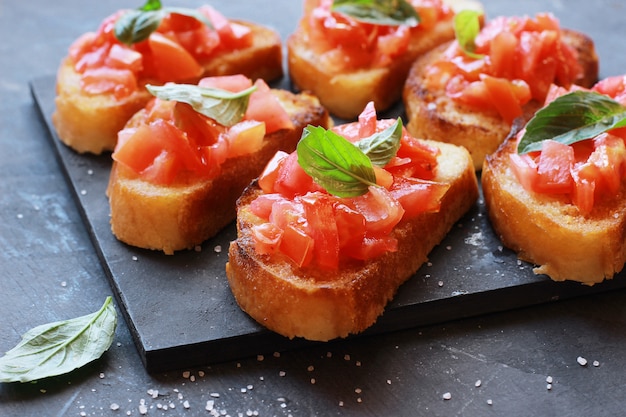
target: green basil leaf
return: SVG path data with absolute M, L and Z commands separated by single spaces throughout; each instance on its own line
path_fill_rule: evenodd
M 580 141 L 592 138 L 611 129 L 626 126 L 626 107 L 605 95 L 590 91 L 579 90 L 560 96 L 538 111 L 526 126 L 526 130 L 518 145 L 517 151 L 521 154 L 541 150 L 542 146 L 542 141 L 550 139 L 568 145 Z
M 207 17 L 199 11 L 195 9 L 176 7 L 163 8 L 160 0 L 148 0 L 143 6 L 135 10 L 131 10 L 121 15 L 115 23 L 114 29 L 114 33 L 117 39 L 124 44 L 131 45 L 147 39 L 151 34 L 157 30 L 164 16 L 168 13 L 180 14 L 194 18 L 214 30 L 213 26 Z
M 117 321 L 117 314 L 112 302 L 111 297 L 107 297 L 101 309 L 97 312 L 73 319 L 46 324 L 35 327 L 24 334 L 20 343 L 0 358 L 0 382 L 27 382 L 67 373 L 99 358 L 110 346 L 113 340 Z
M 147 85 L 146 87 L 150 93 L 159 98 L 165 100 L 171 100 L 186 103 L 190 105 L 198 112 L 213 119 L 224 126 L 231 126 L 242 120 L 248 107 L 250 95 L 256 90 L 255 86 L 236 93 L 220 89 L 203 87 L 197 85 L 168 83 L 162 86 Z
M 159 26 L 162 20 L 164 14 L 163 10 L 152 10 L 148 11 L 136 10 L 130 10 L 119 17 L 114 26 L 114 34 L 119 41 L 127 45 L 131 45 L 147 39 L 151 33 L 155 32 Z
M 396 122 L 383 131 L 374 134 L 369 137 L 359 140 L 356 144 L 359 149 L 368 157 L 373 165 L 380 167 L 386 166 L 391 159 L 396 155 L 399 148 L 403 130 L 402 120 L 399 117 Z
M 420 18 L 416 10 L 410 3 L 405 0 L 334 0 L 331 11 L 346 15 L 358 21 L 379 25 L 397 26 L 402 25 L 413 27 L 417 26 L 420 22 Z
M 369 186 L 376 185 L 376 177 L 370 160 L 358 147 L 333 131 L 327 130 L 322 127 L 307 126 L 297 147 L 298 162 L 305 172 L 329 193 L 341 197 L 355 197 L 367 193 Z
M 462 51 L 471 58 L 480 59 L 485 55 L 475 53 L 475 39 L 480 31 L 480 20 L 481 12 L 474 10 L 465 9 L 456 14 L 454 20 L 454 30 L 457 41 Z

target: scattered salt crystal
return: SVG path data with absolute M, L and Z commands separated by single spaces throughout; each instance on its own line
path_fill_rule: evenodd
M 552 385 L 553 384 L 549 383 L 546 385 L 546 389 L 548 390 L 551 390 L 552 389 Z
M 314 366 L 313 365 L 309 365 L 307 368 L 307 371 L 312 372 L 314 370 Z
M 310 383 L 314 385 L 316 383 L 316 379 L 315 378 L 311 378 L 310 381 Z
M 206 403 L 205 410 L 210 411 L 212 411 L 214 407 L 214 401 L 212 400 L 208 400 Z
M 264 360 L 264 356 L 262 355 L 257 355 L 257 361 L 262 361 Z
M 286 374 L 286 372 L 284 371 L 280 371 L 279 374 L 279 376 L 284 377 Z
M 83 189 L 83 190 L 80 191 L 80 194 L 84 196 L 85 195 L 87 194 L 87 191 Z
M 361 362 L 360 361 L 356 361 L 355 365 L 358 367 L 362 366 L 361 365 Z
M 17 217 L 18 219 L 22 219 L 24 217 L 23 214 L 19 213 L 18 212 Z
M 190 371 L 184 371 L 182 374 L 183 378 L 188 379 L 190 376 Z
M 138 261 L 138 257 L 134 255 L 132 257 L 133 262 L 134 261 Z
M 99 375 L 100 380 L 101 379 L 105 378 L 105 375 L 102 371 Z
M 191 375 L 189 379 L 190 379 L 191 382 L 195 382 L 195 375 Z
M 582 366 L 586 366 L 587 364 L 587 360 L 583 357 L 579 356 L 577 359 L 578 364 Z
M 390 384 L 392 383 L 390 379 L 387 379 L 386 382 L 388 385 L 392 385 Z
M 220 245 L 216 245 L 214 248 L 214 252 L 217 253 L 221 253 L 222 251 L 222 246 Z
M 241 393 L 246 393 L 247 391 L 247 389 L 242 387 L 240 390 Z
M 190 408 L 190 404 L 188 400 L 185 400 L 183 403 L 183 407 L 186 409 L 189 409 Z
M 553 377 L 549 376 L 547 376 L 546 381 L 549 385 L 550 384 L 553 382 Z
M 482 382 L 480 379 L 475 382 L 475 387 L 480 387 L 482 383 Z
M 273 357 L 278 358 L 281 356 L 280 352 L 276 351 L 273 353 Z
M 344 405 L 344 402 L 343 401 L 339 401 L 338 405 L 341 407 L 345 406 Z
M 143 415 L 147 414 L 148 410 L 147 406 L 144 404 L 140 404 L 138 408 L 141 415 Z
M 442 398 L 445 400 L 450 400 L 451 398 L 451 393 L 449 392 L 447 392 L 443 394 Z
M 198 370 L 198 375 L 199 377 L 203 377 L 205 376 L 205 372 L 201 370 L 199 372 Z
M 88 175 L 93 175 L 94 172 L 93 169 L 88 169 L 87 172 Z
M 443 287 L 444 283 L 444 282 L 440 280 L 439 282 L 438 280 L 438 285 L 439 287 Z
M 446 245 L 446 250 L 451 250 L 452 248 L 452 246 L 448 245 L 447 247 Z
M 355 391 L 355 393 L 359 394 L 362 393 L 362 389 L 358 388 L 356 388 Z
M 220 396 L 220 394 L 218 393 L 210 393 L 210 396 L 214 398 L 219 398 Z
M 596 367 L 600 366 L 600 365 L 599 361 L 595 360 L 594 362 L 593 360 L 593 366 Z
M 494 402 L 490 399 L 488 399 L 487 402 L 488 405 L 492 405 L 493 403 Z
M 362 402 L 362 398 L 360 397 L 358 397 L 357 400 L 358 403 L 361 403 Z
M 67 282 L 66 281 L 62 281 L 61 284 L 62 287 L 66 287 L 67 286 Z
M 350 356 L 351 355 L 347 354 L 345 355 L 344 356 L 344 360 L 348 361 L 350 360 Z

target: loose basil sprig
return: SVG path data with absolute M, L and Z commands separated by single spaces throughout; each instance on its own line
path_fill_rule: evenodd
M 117 39 L 124 44 L 131 45 L 142 41 L 148 38 L 150 34 L 156 31 L 165 15 L 169 13 L 174 13 L 189 16 L 201 22 L 211 28 L 213 27 L 210 21 L 201 13 L 197 10 L 193 9 L 173 7 L 163 8 L 160 0 L 147 0 L 143 6 L 137 9 L 131 10 L 122 14 L 115 23 L 114 29 L 114 33 Z
M 168 83 L 162 86 L 147 85 L 146 87 L 150 93 L 159 98 L 165 100 L 171 100 L 186 103 L 190 105 L 198 112 L 213 119 L 224 126 L 231 126 L 241 121 L 245 114 L 249 103 L 250 96 L 256 89 L 256 85 L 236 93 L 220 89 L 203 87 L 197 85 Z
M 396 154 L 400 141 L 402 129 L 402 124 L 399 118 L 394 125 L 384 131 L 374 135 L 354 144 L 332 131 L 319 127 L 307 126 L 297 147 L 298 162 L 305 172 L 329 193 L 341 197 L 355 197 L 367 193 L 369 187 L 376 184 L 376 178 L 373 165 L 383 166 Z
M 94 313 L 68 320 L 51 323 L 35 327 L 24 334 L 20 343 L 0 358 L 0 382 L 28 382 L 68 373 L 100 357 L 110 346 L 113 340 L 117 321 L 117 314 L 112 302 L 111 297 L 107 297 L 101 309 Z
M 481 12 L 475 10 L 465 9 L 456 14 L 454 20 L 454 30 L 457 41 L 462 51 L 471 58 L 480 59 L 484 57 L 484 55 L 475 53 L 475 40 L 480 31 L 481 26 L 480 21 Z
M 524 134 L 518 144 L 517 152 L 521 154 L 541 150 L 543 141 L 550 139 L 568 145 L 584 140 L 592 138 L 611 129 L 626 126 L 626 107 L 614 100 L 600 93 L 589 91 L 579 90 L 560 96 L 538 111 L 528 123 Z
M 413 27 L 417 26 L 421 19 L 413 6 L 405 0 L 334 0 L 331 9 L 334 12 L 346 15 L 358 21 L 379 25 L 397 26 L 402 25 Z

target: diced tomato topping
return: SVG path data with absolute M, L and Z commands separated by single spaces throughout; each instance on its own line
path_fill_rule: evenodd
M 432 181 L 436 174 L 438 149 L 425 142 L 411 137 L 405 130 L 400 141 L 400 148 L 397 155 L 384 168 L 374 167 L 378 185 L 368 187 L 368 192 L 357 197 L 343 198 L 332 195 L 315 183 L 299 164 L 297 152 L 290 153 L 280 152 L 275 155 L 259 178 L 258 183 L 264 193 L 251 202 L 250 211 L 262 220 L 271 223 L 283 231 L 279 251 L 301 266 L 313 265 L 317 268 L 334 270 L 338 268 L 344 258 L 356 260 L 368 260 L 398 249 L 398 242 L 392 232 L 404 220 L 409 219 L 421 213 L 437 212 L 450 185 Z M 377 120 L 374 105 L 367 105 L 356 122 L 335 126 L 333 130 L 350 141 L 354 142 L 386 129 L 395 123 L 394 119 Z M 262 254 L 267 250 L 267 236 L 256 237 L 252 235 Z
M 131 70 L 125 69 L 119 69 L 104 67 L 85 70 L 81 80 L 81 86 L 85 92 L 92 94 L 101 94 L 105 93 L 114 95 L 116 97 L 124 97 L 137 88 L 136 81 Z
M 199 86 L 207 88 L 215 88 L 233 92 L 239 92 L 250 88 L 253 84 L 251 79 L 241 74 L 237 74 L 235 75 L 229 75 L 214 77 L 206 77 L 201 79 L 198 83 Z
M 186 181 L 186 177 L 200 179 L 215 178 L 220 172 L 221 166 L 227 159 L 257 152 L 264 146 L 267 122 L 263 120 L 244 119 L 230 127 L 223 126 L 213 119 L 195 111 L 189 104 L 182 102 L 168 101 L 155 98 L 133 119 L 132 123 L 118 134 L 118 144 L 113 155 L 114 159 L 133 171 L 147 181 L 164 184 L 168 184 L 177 181 Z M 217 87 L 238 85 L 243 88 L 252 85 L 250 79 L 242 79 L 239 75 L 202 79 L 203 84 Z M 272 93 L 268 90 L 257 102 L 260 107 L 264 99 L 270 100 Z
M 432 64 L 426 71 L 426 78 L 429 88 L 444 89 L 449 96 L 461 103 L 478 109 L 497 111 L 509 125 L 518 116 L 522 114 L 522 107 L 532 99 L 543 103 L 553 84 L 569 88 L 582 74 L 582 68 L 578 60 L 577 52 L 563 41 L 558 21 L 552 14 L 540 13 L 533 18 L 527 17 L 499 17 L 487 23 L 475 39 L 475 53 L 480 56 L 471 57 L 464 53 L 456 42 L 447 49 L 438 62 Z
M 304 14 L 299 24 L 298 28 L 309 41 L 319 60 L 338 71 L 342 72 L 348 69 L 352 69 L 387 66 L 396 57 L 403 54 L 408 50 L 411 40 L 417 33 L 431 31 L 439 21 L 450 21 L 453 17 L 453 12 L 442 0 L 412 1 L 413 6 L 420 17 L 420 23 L 415 27 L 410 27 L 406 25 L 378 25 L 356 20 L 349 16 L 332 11 L 332 1 L 326 0 L 318 0 L 305 2 Z
M 271 254 L 277 251 L 279 247 L 284 233 L 282 229 L 272 223 L 265 223 L 253 226 L 252 231 L 255 241 L 255 250 L 262 255 Z
M 252 40 L 250 29 L 243 25 L 232 22 L 210 6 L 204 6 L 198 9 L 213 23 L 214 29 L 187 14 L 165 13 L 156 31 L 150 34 L 149 39 L 129 46 L 122 44 L 115 36 L 114 32 L 115 23 L 126 10 L 121 10 L 104 19 L 97 31 L 85 33 L 72 43 L 68 54 L 74 65 L 75 70 L 83 75 L 83 84 L 88 92 L 93 94 L 114 93 L 115 97 L 120 99 L 133 93 L 139 88 L 138 79 L 148 79 L 154 83 L 177 82 L 196 82 L 204 71 L 202 63 L 221 50 L 231 50 L 249 46 Z M 124 88 L 118 89 L 110 88 L 104 89 L 91 87 L 95 85 L 101 85 L 111 82 L 108 69 L 118 69 L 129 70 L 134 80 L 126 83 Z M 100 84 L 93 78 L 102 74 L 105 78 Z M 85 74 L 89 70 L 99 70 Z
M 276 96 L 272 94 L 270 89 L 266 82 L 261 79 L 257 79 L 254 84 L 257 89 L 251 94 L 245 118 L 255 120 L 261 120 L 265 122 L 266 126 L 266 133 L 272 133 L 282 129 L 292 129 L 294 125 L 287 112 Z
M 532 192 L 569 197 L 572 204 L 576 206 L 581 214 L 586 215 L 592 211 L 597 201 L 605 196 L 611 196 L 619 191 L 626 176 L 626 148 L 624 140 L 626 129 L 618 128 L 601 134 L 594 138 L 576 142 L 570 146 L 551 140 L 543 141 L 541 151 L 521 155 L 516 153 L 510 154 L 510 167 L 520 183 L 525 189 Z M 592 90 L 607 94 L 620 96 L 624 91 L 623 77 L 614 77 L 598 83 Z M 549 99 L 554 99 L 568 92 L 581 89 L 573 85 L 569 90 L 562 87 L 552 87 L 548 94 Z M 518 138 L 523 135 L 523 131 L 518 134 Z

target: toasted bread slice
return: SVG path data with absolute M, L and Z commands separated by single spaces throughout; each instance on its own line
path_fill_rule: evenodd
M 289 338 L 301 337 L 310 340 L 325 341 L 361 332 L 373 324 L 382 313 L 386 305 L 394 296 L 399 286 L 413 275 L 426 260 L 431 250 L 441 241 L 451 228 L 475 202 L 478 195 L 477 181 L 470 156 L 464 148 L 449 144 L 432 142 L 441 150 L 435 181 L 449 183 L 450 187 L 443 198 L 439 212 L 419 214 L 414 219 L 401 221 L 391 233 L 398 241 L 398 250 L 367 261 L 340 265 L 337 271 L 318 270 L 312 267 L 300 268 L 280 254 L 260 255 L 256 252 L 252 235 L 252 226 L 264 221 L 250 212 L 249 205 L 262 192 L 255 182 L 248 187 L 238 202 L 237 217 L 237 239 L 231 242 L 226 272 L 231 289 L 240 307 L 259 323 L 273 331 Z
M 127 244 L 148 249 L 161 250 L 168 255 L 180 250 L 193 248 L 212 236 L 234 220 L 236 213 L 236 200 L 247 185 L 260 174 L 268 160 L 279 150 L 293 151 L 305 126 L 310 125 L 328 126 L 332 123 L 328 114 L 315 97 L 308 94 L 295 94 L 282 90 L 272 90 L 294 123 L 294 129 L 282 129 L 267 135 L 261 150 L 255 153 L 228 159 L 222 164 L 219 176 L 212 179 L 169 186 L 152 184 L 130 173 L 117 163 L 113 164 L 107 191 L 111 210 L 111 228 L 116 237 Z
M 454 38 L 453 20 L 452 16 L 440 21 L 432 28 L 412 32 L 408 50 L 400 56 L 394 58 L 390 65 L 384 67 L 362 68 L 354 71 L 338 72 L 326 65 L 311 48 L 309 36 L 301 26 L 287 40 L 288 71 L 292 82 L 297 89 L 310 91 L 320 98 L 321 103 L 335 116 L 348 120 L 354 119 L 363 109 L 369 101 L 374 101 L 376 108 L 380 111 L 387 109 L 400 99 L 403 85 L 413 61 L 418 57 L 435 47 Z M 448 0 L 443 2 L 448 4 L 455 10 L 469 8 L 483 10 L 479 1 L 465 0 Z
M 105 151 L 112 151 L 116 145 L 118 131 L 122 129 L 127 121 L 153 97 L 145 88 L 145 84 L 163 84 L 155 80 L 142 79 L 138 81 L 139 89 L 129 96 L 121 99 L 115 98 L 114 94 L 91 94 L 84 92 L 81 86 L 81 75 L 75 71 L 71 58 L 65 57 L 57 72 L 57 96 L 55 100 L 56 109 L 52 116 L 52 120 L 60 140 L 78 152 L 99 154 Z M 261 78 L 267 81 L 278 79 L 283 76 L 282 57 L 282 44 L 278 33 L 273 29 L 250 22 L 234 21 L 251 29 L 253 42 L 250 46 L 244 49 L 221 52 L 202 63 L 205 72 L 198 79 L 169 81 L 196 83 L 201 77 L 223 75 L 242 74 L 254 79 Z
M 545 274 L 555 281 L 572 280 L 591 285 L 612 277 L 623 268 L 626 258 L 626 239 L 624 233 L 626 229 L 626 183 L 622 182 L 621 188 L 617 194 L 603 200 L 586 216 L 581 215 L 574 206 L 554 196 L 531 193 L 524 189 L 509 166 L 509 155 L 516 151 L 516 141 L 514 137 L 505 142 L 493 155 L 487 156 L 481 178 L 485 202 L 492 225 L 505 246 L 515 251 L 520 259 L 536 265 L 534 273 Z
M 494 152 L 507 136 L 512 127 L 495 111 L 482 111 L 459 103 L 448 96 L 445 91 L 429 89 L 425 83 L 426 68 L 438 60 L 449 45 L 449 43 L 438 47 L 418 59 L 411 69 L 403 91 L 403 99 L 408 120 L 407 128 L 412 135 L 464 146 L 469 150 L 477 170 L 481 169 L 485 156 Z M 578 59 L 583 68 L 583 75 L 575 84 L 590 88 L 598 79 L 598 60 L 593 41 L 586 35 L 572 30 L 562 29 L 563 40 L 578 51 Z M 532 100 L 523 107 L 523 122 L 529 120 L 532 116 L 544 103 Z

